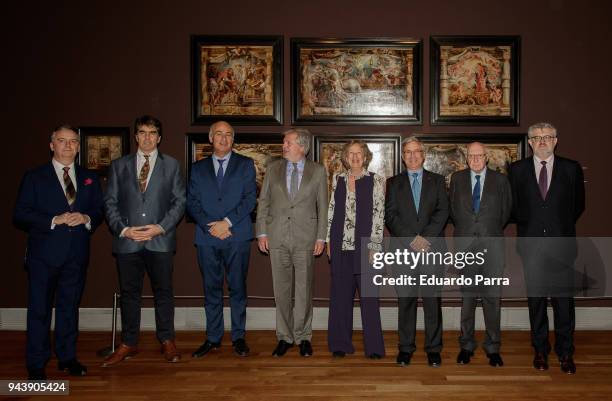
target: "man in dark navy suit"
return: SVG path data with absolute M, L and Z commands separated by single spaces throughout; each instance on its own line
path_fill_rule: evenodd
M 245 339 L 246 307 L 247 303 L 246 281 L 250 250 L 253 233 L 250 215 L 256 205 L 256 186 L 254 160 L 232 151 L 234 130 L 227 122 L 220 121 L 210 126 L 209 139 L 213 147 L 213 155 L 198 162 L 193 165 L 188 189 L 187 210 L 196 222 L 196 235 L 195 242 L 198 252 L 198 261 L 204 284 L 207 339 L 191 356 L 198 358 L 202 357 L 212 350 L 220 347 L 224 331 L 223 314 L 223 290 L 224 276 L 227 276 L 231 311 L 231 335 L 234 352 L 240 356 L 247 356 L 249 352 Z
M 555 349 L 563 373 L 575 374 L 573 335 L 575 327 L 575 310 L 573 294 L 573 266 L 577 255 L 576 232 L 576 222 L 585 209 L 585 192 L 582 168 L 578 162 L 555 155 L 554 150 L 558 140 L 556 128 L 548 123 L 537 123 L 528 128 L 528 139 L 534 155 L 514 163 L 510 170 L 513 204 L 512 212 L 517 224 L 517 248 L 523 262 L 527 290 L 532 342 L 535 353 L 533 364 L 537 370 L 548 370 L 548 354 L 551 349 L 548 339 L 547 297 L 550 297 L 554 315 L 555 337 Z
M 28 303 L 26 364 L 30 380 L 46 380 L 45 367 L 51 355 L 50 338 L 49 334 L 54 300 L 56 309 L 55 324 L 55 352 L 58 359 L 58 369 L 74 376 L 85 376 L 88 370 L 76 358 L 76 345 L 78 333 L 78 311 L 85 280 L 89 257 L 90 235 L 102 220 L 103 198 L 101 188 L 96 174 L 74 164 L 80 141 L 78 130 L 63 124 L 52 132 L 50 145 L 53 155 L 52 161 L 26 173 L 22 181 L 13 217 L 15 225 L 29 232 L 25 265 L 28 273 Z

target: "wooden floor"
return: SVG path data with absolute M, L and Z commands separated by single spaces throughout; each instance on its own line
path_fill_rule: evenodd
M 532 356 L 528 332 L 503 332 L 502 354 L 506 366 L 499 368 L 491 368 L 483 351 L 479 350 L 469 365 L 460 366 L 454 362 L 458 351 L 457 332 L 444 333 L 443 363 L 439 369 L 428 367 L 423 349 L 416 350 L 411 366 L 401 368 L 395 364 L 397 333 L 385 332 L 387 358 L 377 361 L 365 359 L 359 331 L 354 337 L 357 353 L 340 360 L 331 358 L 326 345 L 326 332 L 315 332 L 313 340 L 314 357 L 301 358 L 295 346 L 284 358 L 272 358 L 271 352 L 276 343 L 274 333 L 269 331 L 252 331 L 247 334 L 252 356 L 245 358 L 236 357 L 231 351 L 231 342 L 227 336 L 221 349 L 201 359 L 192 359 L 189 354 L 201 344 L 204 335 L 194 332 L 178 332 L 177 343 L 183 354 L 183 362 L 176 364 L 163 362 L 153 332 L 144 332 L 141 338 L 141 354 L 112 368 L 102 368 L 95 351 L 109 344 L 109 333 L 83 332 L 79 339 L 79 358 L 89 369 L 89 375 L 82 378 L 70 378 L 70 398 L 82 400 L 302 400 L 519 400 L 612 400 L 612 332 L 576 332 L 576 351 L 577 375 L 569 376 L 562 373 L 555 358 L 550 359 L 551 368 L 545 372 L 538 372 L 531 367 Z M 0 332 L 0 340 L 3 345 L 0 379 L 21 379 L 25 378 L 24 363 L 25 336 L 23 332 Z M 47 368 L 49 379 L 69 379 L 66 375 L 55 370 L 56 360 L 51 360 Z M 420 332 L 418 339 L 419 348 L 424 340 Z

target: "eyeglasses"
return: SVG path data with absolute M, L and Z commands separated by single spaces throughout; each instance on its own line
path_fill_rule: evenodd
M 468 157 L 468 159 L 474 160 L 478 160 L 483 159 L 486 157 L 486 154 L 469 154 Z
M 557 136 L 544 135 L 546 136 L 535 136 L 529 137 L 529 139 L 536 143 L 538 143 L 541 141 L 547 142 L 551 142 Z

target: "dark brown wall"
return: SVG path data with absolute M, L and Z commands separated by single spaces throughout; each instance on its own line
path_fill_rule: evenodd
M 318 1 L 168 1 L 155 0 L 122 4 L 107 1 L 26 3 L 17 10 L 9 10 L 5 32 L 4 75 L 7 81 L 3 85 L 7 115 L 4 120 L 5 166 L 3 177 L 7 189 L 2 214 L 5 229 L 3 278 L 0 290 L 0 307 L 25 307 L 27 277 L 22 268 L 26 234 L 11 227 L 11 214 L 22 171 L 48 161 L 48 133 L 59 121 L 84 126 L 129 126 L 137 115 L 150 112 L 165 123 L 162 150 L 184 161 L 185 132 L 206 132 L 207 128 L 190 126 L 190 68 L 189 39 L 191 34 L 283 34 L 285 39 L 284 127 L 237 127 L 237 132 L 281 132 L 290 122 L 289 41 L 291 37 L 413 37 L 423 39 L 423 126 L 321 126 L 312 128 L 312 132 L 396 132 L 400 133 L 497 132 L 525 132 L 529 124 L 543 120 L 552 122 L 559 128 L 559 153 L 581 161 L 587 169 L 587 209 L 579 224 L 580 235 L 609 236 L 611 223 L 607 206 L 609 190 L 605 172 L 606 149 L 610 149 L 609 123 L 612 87 L 610 69 L 612 36 L 608 25 L 612 9 L 608 2 L 559 0 L 503 1 L 466 0 L 462 1 Z M 521 79 L 521 126 L 515 127 L 433 127 L 429 125 L 429 36 L 446 34 L 516 34 L 522 36 Z M 89 307 L 109 306 L 116 283 L 116 272 L 110 250 L 110 234 L 104 225 L 95 233 L 87 285 L 82 306 Z M 179 248 L 175 261 L 175 295 L 201 295 L 201 281 L 192 244 L 193 226 L 184 222 L 179 227 Z M 253 251 L 249 275 L 249 295 L 272 296 L 269 260 Z M 328 290 L 328 263 L 320 258 L 316 269 L 317 297 L 326 297 Z M 268 305 L 272 303 L 252 301 L 249 305 Z

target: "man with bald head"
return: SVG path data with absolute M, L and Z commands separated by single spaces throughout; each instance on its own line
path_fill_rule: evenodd
M 481 252 L 486 249 L 485 263 L 480 266 L 475 265 L 468 267 L 462 274 L 473 277 L 476 273 L 488 277 L 500 277 L 504 267 L 504 249 L 503 230 L 510 216 L 512 202 L 510 185 L 506 176 L 487 167 L 487 156 L 485 144 L 477 142 L 467 145 L 467 156 L 468 168 L 452 174 L 449 193 L 450 201 L 450 213 L 454 226 L 456 251 L 464 251 Z M 491 366 L 503 366 L 503 361 L 500 355 L 500 298 L 499 287 L 473 287 L 462 287 L 463 299 L 461 318 L 460 352 L 457 357 L 457 364 L 468 364 L 477 346 L 474 334 L 477 298 L 481 298 L 486 331 L 483 346 Z
M 209 132 L 209 140 L 213 148 L 213 155 L 194 164 L 190 176 L 187 199 L 187 210 L 196 223 L 195 243 L 197 247 L 198 261 L 204 284 L 207 340 L 191 355 L 195 358 L 199 358 L 220 347 L 224 331 L 223 312 L 223 296 L 224 276 L 227 279 L 231 312 L 231 336 L 234 353 L 240 356 L 248 356 L 249 350 L 245 338 L 246 310 L 247 303 L 246 282 L 253 228 L 250 215 L 256 205 L 256 188 L 254 161 L 233 151 L 234 129 L 225 121 L 218 121 L 211 126 Z

